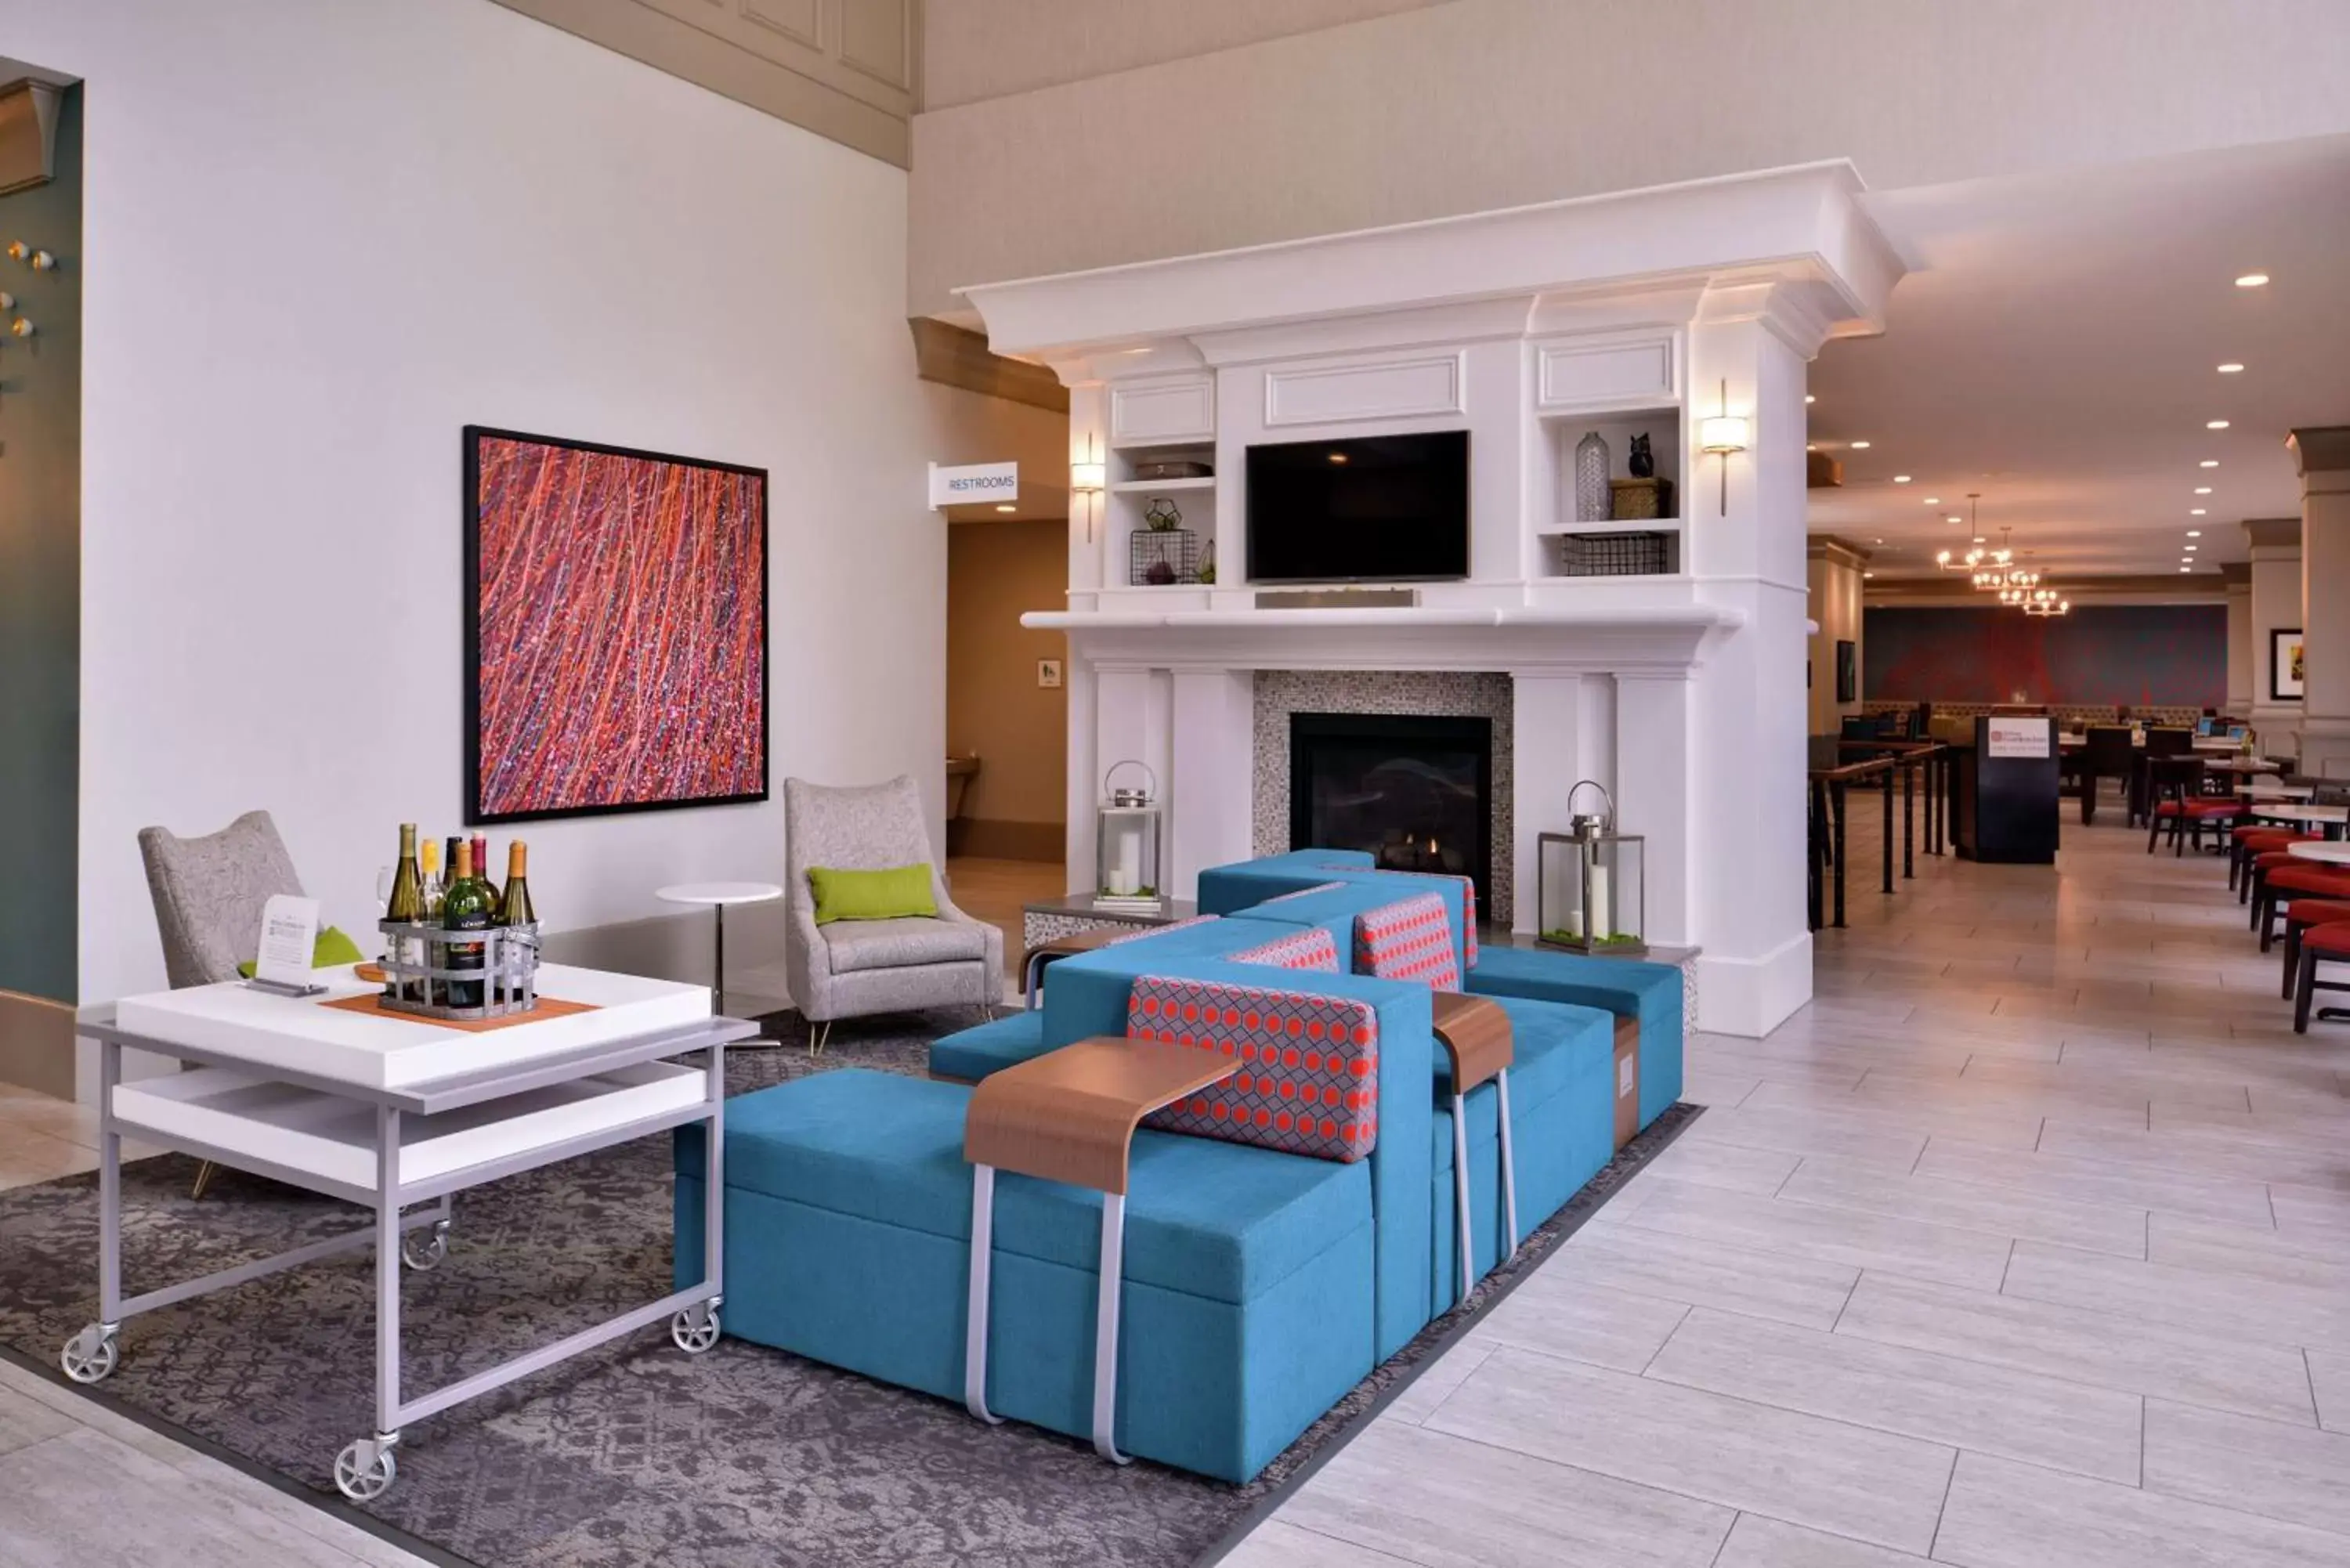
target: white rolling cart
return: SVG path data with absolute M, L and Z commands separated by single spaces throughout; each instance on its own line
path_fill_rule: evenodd
M 77 1383 L 98 1383 L 117 1366 L 121 1325 L 131 1316 L 356 1249 L 376 1250 L 376 1412 L 372 1431 L 345 1446 L 334 1462 L 338 1488 L 357 1502 L 380 1497 L 394 1479 L 402 1428 L 666 1317 L 679 1347 L 695 1355 L 716 1344 L 722 1292 L 724 1046 L 756 1033 L 750 1023 L 712 1015 L 709 989 L 546 963 L 537 970 L 540 996 L 586 1007 L 476 1033 L 420 1020 L 322 1005 L 380 990 L 346 968 L 316 971 L 324 996 L 289 999 L 228 983 L 124 999 L 78 1027 L 101 1045 L 99 1316 L 66 1344 L 60 1363 Z M 693 1122 L 708 1128 L 702 1281 L 434 1392 L 402 1397 L 399 1315 L 401 1264 L 429 1270 L 445 1256 L 455 1192 Z M 369 1209 L 372 1223 L 299 1249 L 126 1298 L 121 1288 L 120 1140 L 128 1136 Z M 125 1084 L 120 1074 L 125 1046 L 179 1059 L 192 1070 Z M 691 1052 L 706 1055 L 700 1066 L 670 1060 Z

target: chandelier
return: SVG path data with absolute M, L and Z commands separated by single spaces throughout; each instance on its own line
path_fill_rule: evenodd
M 2069 614 L 2069 600 L 2065 599 L 2054 588 L 2041 587 L 2031 591 L 2019 604 L 2026 615 L 2041 617 L 2062 617 Z

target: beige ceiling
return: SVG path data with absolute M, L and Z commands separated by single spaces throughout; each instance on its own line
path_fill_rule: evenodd
M 2350 423 L 2350 137 L 2327 137 L 2079 171 L 1874 193 L 1866 202 L 1916 270 L 1896 289 L 1883 337 L 1831 343 L 1813 368 L 1809 439 L 1844 462 L 1845 487 L 1811 492 L 1810 524 L 1872 548 L 1878 577 L 1930 570 L 1936 549 L 1965 550 L 1972 532 L 1942 520 L 1980 491 L 1982 530 L 1995 545 L 2004 525 L 2041 568 L 2074 576 L 2177 571 L 2188 528 L 2202 529 L 2196 557 L 2213 566 L 2245 558 L 2240 519 L 2298 514 L 2300 492 L 2284 436 L 2293 426 Z M 2255 270 L 2272 275 L 2267 287 L 2242 290 L 2232 280 Z

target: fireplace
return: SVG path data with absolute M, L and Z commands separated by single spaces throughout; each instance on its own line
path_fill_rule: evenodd
M 1468 876 L 1475 884 L 1482 908 L 1491 908 L 1493 723 L 1491 718 L 1295 712 L 1290 716 L 1290 847 L 1356 848 L 1371 853 L 1383 868 Z

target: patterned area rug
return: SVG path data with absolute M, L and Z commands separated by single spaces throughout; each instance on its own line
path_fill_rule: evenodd
M 398 1485 L 368 1510 L 353 1510 L 331 1490 L 332 1455 L 372 1420 L 371 1254 L 359 1251 L 131 1320 L 120 1368 L 97 1396 L 148 1424 L 187 1436 L 421 1553 L 502 1568 L 749 1568 L 974 1564 L 1175 1566 L 1210 1560 L 1559 1242 L 1697 1112 L 1677 1106 L 1537 1233 L 1512 1263 L 1367 1379 L 1253 1482 L 1238 1488 L 1139 1461 L 1123 1469 L 1102 1463 L 1084 1442 L 1015 1425 L 986 1428 L 955 1406 L 733 1339 L 691 1359 L 652 1328 L 411 1428 L 400 1450 Z M 449 1260 L 403 1287 L 406 1383 L 411 1393 L 442 1386 L 669 1290 L 671 1143 L 661 1137 L 460 1194 Z M 201 1205 L 188 1199 L 193 1161 L 166 1155 L 125 1167 L 126 1282 L 136 1291 L 337 1233 L 358 1220 L 349 1206 L 224 1171 Z M 53 1373 L 62 1342 L 93 1315 L 97 1216 L 94 1176 L 0 1192 L 0 1344 Z M 929 1040 L 968 1021 L 945 1015 L 837 1025 L 825 1058 L 811 1060 L 803 1046 L 731 1052 L 730 1085 L 737 1095 L 811 1072 L 853 1064 L 920 1075 Z M 766 1024 L 786 1041 L 805 1041 L 804 1024 L 779 1016 Z

